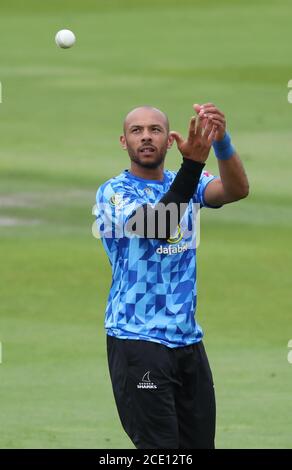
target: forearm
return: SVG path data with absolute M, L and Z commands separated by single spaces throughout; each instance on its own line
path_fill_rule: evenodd
M 218 164 L 220 176 L 226 199 L 230 202 L 243 198 L 247 196 L 249 191 L 249 185 L 247 177 L 242 163 L 240 159 L 238 154 L 235 152 L 230 158 L 226 160 L 222 160 L 218 159 Z
M 219 140 L 213 142 L 214 151 L 217 158 L 221 182 L 221 203 L 225 204 L 231 202 L 241 199 L 247 196 L 249 191 L 249 186 L 247 177 L 242 163 L 231 141 L 230 135 L 225 131 L 224 137 Z

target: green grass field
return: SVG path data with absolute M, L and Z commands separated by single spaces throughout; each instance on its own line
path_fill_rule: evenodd
M 152 104 L 168 112 L 172 129 L 185 133 L 194 102 L 214 101 L 226 114 L 230 133 L 247 170 L 251 187 L 249 199 L 217 211 L 205 210 L 201 215 L 201 242 L 198 252 L 198 319 L 205 331 L 205 341 L 214 376 L 217 396 L 217 448 L 292 448 L 292 425 L 291 402 L 292 366 L 287 360 L 287 344 L 292 335 L 291 267 L 292 259 L 290 244 L 292 235 L 291 150 L 292 107 L 287 100 L 287 83 L 292 77 L 291 52 L 291 1 L 153 1 L 76 0 L 47 2 L 4 0 L 1 4 L 0 76 L 3 102 L 0 106 L 0 338 L 3 358 L 0 367 L 0 448 L 134 448 L 119 424 L 108 374 L 103 325 L 105 305 L 110 284 L 110 267 L 100 242 L 91 236 L 92 212 L 97 186 L 128 167 L 128 156 L 118 147 L 122 120 L 128 109 L 141 104 Z M 54 43 L 55 32 L 66 27 L 76 32 L 77 44 L 70 50 L 59 50 Z M 181 161 L 174 147 L 168 155 L 166 168 L 177 169 Z M 215 157 L 211 154 L 208 169 L 217 173 Z

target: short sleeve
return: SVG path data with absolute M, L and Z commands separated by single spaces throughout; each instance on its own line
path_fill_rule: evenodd
M 206 203 L 205 196 L 205 191 L 209 183 L 215 179 L 219 178 L 218 177 L 213 175 L 207 171 L 203 171 L 200 178 L 195 195 L 194 196 L 194 202 L 199 203 L 201 207 L 214 208 L 214 209 L 222 207 L 220 206 L 212 206 Z

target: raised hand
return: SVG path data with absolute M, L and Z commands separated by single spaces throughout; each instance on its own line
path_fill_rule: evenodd
M 174 131 L 170 132 L 170 135 L 176 140 L 177 146 L 182 156 L 191 160 L 200 162 L 204 162 L 207 160 L 210 150 L 213 141 L 217 130 L 217 126 L 213 123 L 211 119 L 207 118 L 203 120 L 200 116 L 192 116 L 189 127 L 189 131 L 187 140 L 184 139 L 178 132 Z
M 192 106 L 198 115 L 203 121 L 203 126 L 207 119 L 212 121 L 213 125 L 217 127 L 217 129 L 214 140 L 218 141 L 222 140 L 225 134 L 226 130 L 226 124 L 225 115 L 212 103 L 201 104 L 203 105 L 195 104 Z

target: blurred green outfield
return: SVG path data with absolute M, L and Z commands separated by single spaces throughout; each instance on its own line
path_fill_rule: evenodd
M 168 112 L 172 128 L 185 133 L 194 102 L 214 101 L 226 114 L 229 129 L 249 176 L 251 193 L 248 199 L 217 211 L 205 210 L 201 215 L 201 244 L 198 251 L 198 318 L 206 333 L 205 341 L 214 375 L 217 397 L 217 448 L 292 448 L 292 425 L 291 402 L 292 366 L 287 360 L 287 342 L 292 337 L 291 306 L 292 231 L 291 154 L 292 106 L 287 103 L 287 83 L 292 77 L 291 52 L 291 1 L 253 1 L 106 1 L 80 0 L 40 2 L 4 0 L 1 4 L 0 27 L 0 76 L 3 98 L 0 110 L 0 337 L 4 362 L 0 366 L 0 448 L 133 448 L 118 421 L 107 369 L 103 320 L 110 280 L 109 264 L 101 246 L 91 235 L 92 215 L 96 189 L 101 183 L 128 167 L 127 154 L 120 149 L 118 139 L 124 114 L 138 104 L 152 104 Z M 58 50 L 54 43 L 55 32 L 66 27 L 76 32 L 77 42 L 72 50 Z M 167 158 L 167 168 L 177 169 L 180 161 L 177 151 L 173 148 Z M 207 168 L 216 173 L 216 163 L 213 154 Z

